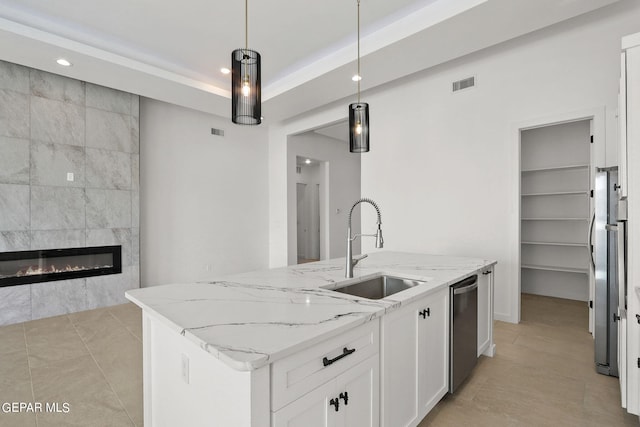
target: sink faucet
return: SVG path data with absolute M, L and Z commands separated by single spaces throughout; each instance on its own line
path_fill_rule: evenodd
M 353 269 L 358 262 L 368 256 L 367 254 L 362 255 L 355 258 L 352 255 L 352 242 L 357 238 L 361 236 L 368 236 L 375 237 L 375 244 L 376 248 L 383 248 L 383 239 L 381 229 L 381 216 L 379 207 L 373 200 L 366 198 L 361 198 L 360 200 L 356 201 L 350 209 L 348 217 L 347 240 L 346 267 L 345 276 L 347 278 L 353 278 Z M 377 230 L 376 234 L 357 234 L 352 237 L 351 232 L 351 219 L 354 208 L 359 204 L 364 202 L 369 203 L 376 209 L 377 215 Z

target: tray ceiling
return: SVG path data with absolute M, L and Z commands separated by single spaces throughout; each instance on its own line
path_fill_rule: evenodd
M 231 78 L 220 73 L 220 67 L 229 67 L 231 50 L 244 46 L 244 1 L 194 0 L 187 2 L 163 0 L 113 0 L 106 2 L 79 0 L 3 0 L 0 6 L 0 59 L 25 65 L 227 117 L 230 112 L 229 87 Z M 362 86 L 364 90 L 610 4 L 615 0 L 361 0 L 363 71 Z M 272 0 L 249 2 L 249 47 L 260 52 L 263 58 L 263 112 L 267 122 L 285 119 L 353 94 L 356 88 L 350 77 L 355 73 L 356 1 L 332 0 L 315 1 Z M 73 67 L 61 68 L 54 63 L 61 56 L 73 62 Z

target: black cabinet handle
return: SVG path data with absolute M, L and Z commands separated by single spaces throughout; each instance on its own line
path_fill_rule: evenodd
M 430 316 L 430 307 L 419 312 L 419 316 L 422 316 L 424 320 L 428 316 Z
M 333 405 L 335 407 L 335 411 L 338 412 L 339 408 L 339 398 L 335 398 L 330 400 L 329 405 L 331 406 Z
M 344 393 L 340 393 L 339 398 L 343 399 L 344 401 L 344 405 L 347 406 L 348 404 L 348 392 L 345 391 Z
M 483 276 L 484 275 L 492 274 L 490 273 L 493 271 L 490 270 L 482 272 Z
M 640 324 L 640 314 L 637 314 L 635 315 L 638 323 Z
M 326 357 L 323 358 L 323 364 L 325 367 L 330 365 L 339 360 L 355 352 L 356 351 L 355 347 L 354 349 L 349 349 L 346 347 L 343 348 L 343 353 L 336 357 L 332 359 L 329 359 Z

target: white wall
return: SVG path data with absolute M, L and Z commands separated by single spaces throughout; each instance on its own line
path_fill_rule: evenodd
M 297 260 L 296 201 L 296 176 L 295 172 L 296 156 L 311 158 L 322 162 L 325 182 L 320 185 L 321 212 L 321 237 L 324 241 L 321 245 L 322 259 L 344 256 L 346 251 L 346 234 L 348 213 L 353 203 L 361 197 L 360 168 L 361 159 L 359 154 L 349 153 L 348 143 L 310 132 L 288 137 L 287 162 L 287 183 L 288 195 L 286 201 L 289 213 L 288 232 L 288 265 L 295 264 Z M 353 233 L 359 233 L 360 227 L 359 208 L 352 217 L 352 225 Z M 353 243 L 354 254 L 360 254 L 360 238 Z M 327 234 L 322 230 L 328 230 Z
M 640 31 L 640 3 L 624 2 L 477 53 L 363 94 L 371 109 L 371 152 L 362 157 L 362 194 L 375 199 L 381 206 L 386 249 L 473 256 L 497 259 L 495 309 L 497 319 L 517 321 L 518 243 L 518 142 L 516 129 L 519 123 L 586 109 L 605 110 L 606 138 L 615 142 L 620 42 L 621 35 Z M 282 161 L 283 133 L 298 128 L 310 128 L 345 116 L 347 100 L 287 123 L 270 131 L 270 166 Z M 284 240 L 281 227 L 282 211 L 275 208 L 283 195 L 282 178 L 272 168 L 270 188 L 272 265 L 282 259 Z M 477 87 L 457 94 L 451 94 L 451 82 L 472 75 L 477 77 Z M 597 158 L 598 166 L 616 164 L 615 144 L 609 143 L 605 157 Z M 363 231 L 374 227 L 374 217 L 363 215 Z M 373 251 L 373 242 L 364 240 L 363 252 Z
M 153 100 L 142 98 L 140 108 L 140 166 L 141 280 L 143 286 L 203 280 L 223 274 L 266 268 L 268 259 L 267 163 L 267 132 L 261 127 L 240 127 L 222 118 Z M 225 130 L 225 137 L 211 135 L 211 127 Z

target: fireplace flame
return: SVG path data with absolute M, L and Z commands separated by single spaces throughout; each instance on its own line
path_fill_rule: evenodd
M 88 267 L 84 266 L 72 266 L 68 264 L 66 266 L 59 268 L 52 264 L 47 267 L 35 266 L 31 266 L 21 269 L 15 273 L 15 277 L 20 277 L 38 275 L 55 273 L 59 273 L 79 271 L 97 269 L 104 268 L 108 268 L 113 267 L 109 265 Z

